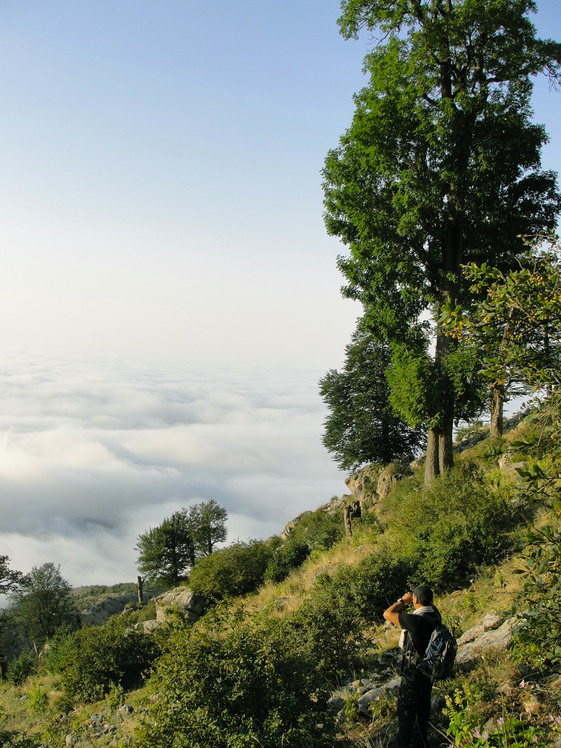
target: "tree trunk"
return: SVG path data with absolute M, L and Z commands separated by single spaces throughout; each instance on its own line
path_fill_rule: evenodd
M 453 468 L 453 417 L 448 415 L 443 429 L 439 433 L 439 448 L 438 452 L 439 460 L 439 473 L 442 474 L 448 469 Z
M 440 441 L 438 432 L 434 429 L 429 429 L 428 434 L 428 438 L 426 451 L 425 472 L 424 482 L 426 487 L 439 475 L 439 443 Z
M 505 393 L 505 389 L 504 384 L 494 383 L 492 392 L 493 396 L 491 407 L 490 436 L 492 437 L 500 437 L 503 435 L 504 421 L 503 415 L 504 411 Z

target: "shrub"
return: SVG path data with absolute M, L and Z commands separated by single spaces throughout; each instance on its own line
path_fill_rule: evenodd
M 397 491 L 390 501 L 391 507 L 391 523 L 394 547 L 403 559 L 408 559 L 412 573 L 438 590 L 448 590 L 472 573 L 478 565 L 495 561 L 508 545 L 509 539 L 508 534 L 514 525 L 514 513 L 505 500 L 485 482 L 479 470 L 472 463 L 460 463 L 457 467 L 437 479 L 421 492 Z
M 21 653 L 18 658 L 11 663 L 7 671 L 7 679 L 12 683 L 16 685 L 20 685 L 31 675 L 35 674 L 37 670 L 38 664 L 37 655 L 33 652 L 28 650 Z
M 295 541 L 309 546 L 310 550 L 327 550 L 344 537 L 344 531 L 343 514 L 341 510 L 334 513 L 328 513 L 321 509 L 302 516 L 292 531 L 292 535 Z
M 159 698 L 149 706 L 147 718 L 135 737 L 135 745 L 145 748 L 174 748 L 179 745 L 239 748 L 259 745 L 263 748 L 302 748 L 326 748 L 333 745 L 333 717 L 324 711 L 328 694 L 318 679 L 317 662 L 310 658 L 308 649 L 302 647 L 297 627 L 286 621 L 252 618 L 245 612 L 227 613 L 215 610 L 190 630 L 177 631 L 171 636 L 166 653 L 158 662 L 151 684 Z
M 287 540 L 283 542 L 275 549 L 269 562 L 265 574 L 265 579 L 275 583 L 279 583 L 286 579 L 290 572 L 302 565 L 302 564 L 310 554 L 310 548 L 307 543 L 302 542 L 297 539 L 296 535 L 292 533 Z
M 407 582 L 409 567 L 401 561 L 393 559 L 387 548 L 383 547 L 376 550 L 354 567 L 342 567 L 333 575 L 323 574 L 317 579 L 313 594 L 294 615 L 294 622 L 298 626 L 302 646 L 308 649 L 310 658 L 315 660 L 322 669 L 324 677 L 333 681 L 351 673 L 356 664 L 357 648 L 365 627 L 381 620 L 383 612 L 395 597 L 397 590 L 403 590 Z
M 239 541 L 200 560 L 191 572 L 189 579 L 189 586 L 196 592 L 214 601 L 219 601 L 227 597 L 241 595 L 254 591 L 257 587 L 263 583 L 266 567 L 272 555 L 272 549 L 266 542 L 258 541 L 243 542 Z
M 49 702 L 48 691 L 39 685 L 34 685 L 29 691 L 28 695 L 30 708 L 35 712 L 43 712 L 47 710 Z
M 116 685 L 128 689 L 140 684 L 144 674 L 158 655 L 158 648 L 153 636 L 137 629 L 128 627 L 124 620 L 112 619 L 103 626 L 94 626 L 74 632 L 54 641 L 47 659 L 47 666 L 50 672 L 60 672 L 62 688 L 66 696 L 75 701 L 92 701 L 101 698 Z
M 39 738 L 29 737 L 17 732 L 7 731 L 0 729 L 0 745 L 4 748 L 42 748 L 43 744 Z

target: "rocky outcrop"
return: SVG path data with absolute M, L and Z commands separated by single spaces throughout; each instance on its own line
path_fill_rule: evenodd
M 168 591 L 152 599 L 155 605 L 156 614 L 156 618 L 138 623 L 136 626 L 148 633 L 158 627 L 170 622 L 179 616 L 185 620 L 193 622 L 197 621 L 205 612 L 209 602 L 203 597 L 187 587 L 179 587 Z
M 156 625 L 161 625 L 168 622 L 178 615 L 185 619 L 193 622 L 199 619 L 205 611 L 207 604 L 206 599 L 187 587 L 179 587 L 168 591 L 154 598 L 154 602 L 156 610 L 156 624 L 152 621 L 144 622 L 143 628 L 152 628 Z
M 381 471 L 381 465 L 372 464 L 364 467 L 348 477 L 345 482 L 355 500 L 363 501 L 376 499 L 377 493 L 377 487 L 378 481 Z
M 513 636 L 512 631 L 515 619 L 510 619 L 497 626 L 481 630 L 482 624 L 467 631 L 458 641 L 458 651 L 456 659 L 456 666 L 461 671 L 467 671 L 474 667 L 478 660 L 484 657 L 490 650 L 497 651 L 506 649 L 511 643 Z

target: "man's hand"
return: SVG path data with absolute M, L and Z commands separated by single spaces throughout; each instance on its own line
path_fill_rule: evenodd
M 413 601 L 413 594 L 409 591 L 402 596 L 402 598 L 392 605 L 384 612 L 383 617 L 387 620 L 396 625 L 399 625 L 399 612 L 407 605 L 411 604 Z

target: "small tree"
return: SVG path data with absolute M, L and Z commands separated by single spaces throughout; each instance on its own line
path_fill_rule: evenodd
M 14 603 L 11 613 L 15 623 L 34 645 L 41 645 L 55 633 L 61 626 L 75 627 L 77 623 L 77 611 L 71 596 L 71 585 L 61 576 L 60 567 L 48 562 L 39 567 L 34 566 L 24 584 L 12 594 Z
M 211 554 L 216 543 L 225 541 L 227 534 L 226 526 L 227 512 L 214 499 L 182 509 L 163 521 L 158 527 L 152 528 L 140 535 L 135 547 L 138 552 L 138 569 L 148 579 L 170 586 L 176 585 L 186 577 L 188 569 L 194 566 L 198 559 Z
M 385 374 L 391 362 L 391 352 L 387 344 L 378 342 L 360 322 L 350 343 L 346 348 L 346 361 L 342 371 L 329 370 L 319 382 L 321 396 L 331 412 L 324 424 L 325 428 L 322 441 L 327 450 L 333 454 L 338 465 L 343 469 L 353 469 L 370 462 L 380 462 L 386 464 L 405 454 L 413 454 L 425 445 L 424 431 L 410 428 L 406 423 L 395 415 L 390 404 L 390 388 Z
M 191 507 L 191 520 L 193 527 L 193 534 L 196 551 L 202 556 L 206 556 L 211 554 L 218 543 L 225 542 L 227 535 L 226 523 L 227 519 L 227 510 L 222 507 L 214 500 L 210 500 Z
M 187 569 L 195 563 L 195 551 L 192 528 L 187 510 L 182 510 L 174 513 L 171 517 L 163 519 L 162 524 L 140 535 L 135 547 L 138 552 L 138 568 L 144 574 L 146 578 L 170 586 L 177 585 L 185 576 Z
M 557 252 L 530 247 L 526 255 L 519 258 L 517 268 L 507 273 L 486 263 L 479 266 L 473 263 L 463 268 L 464 277 L 471 283 L 472 292 L 480 298 L 470 305 L 447 305 L 443 310 L 442 323 L 450 336 L 459 340 L 464 348 L 469 347 L 477 356 L 482 373 L 487 381 L 491 397 L 491 436 L 498 436 L 502 434 L 504 404 L 510 396 L 532 387 L 549 386 L 556 380 L 561 362 L 561 263 Z

